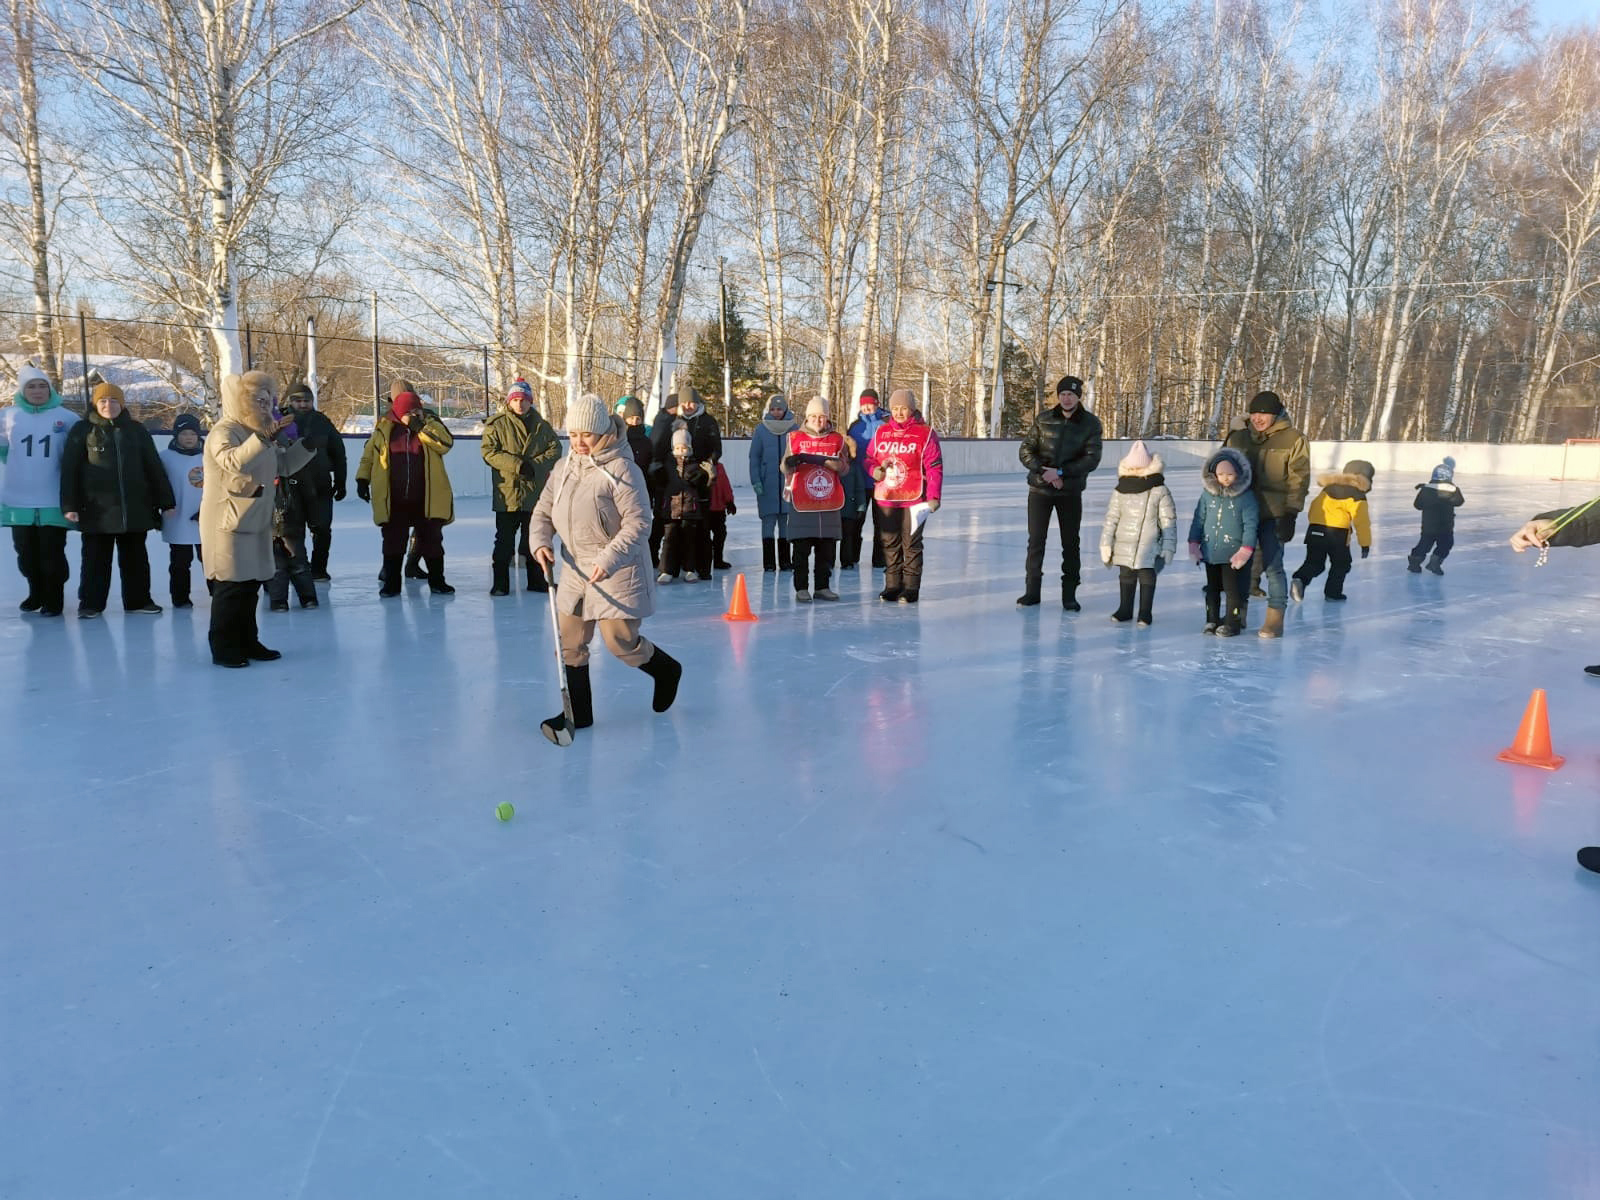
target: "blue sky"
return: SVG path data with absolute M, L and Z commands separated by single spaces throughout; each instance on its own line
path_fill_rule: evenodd
M 1540 25 L 1547 29 L 1594 21 L 1600 14 L 1600 0 L 1533 0 L 1533 10 Z

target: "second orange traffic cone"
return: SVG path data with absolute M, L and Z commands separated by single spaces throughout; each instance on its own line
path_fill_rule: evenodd
M 729 609 L 724 615 L 724 620 L 740 622 L 756 622 L 759 618 L 750 611 L 744 574 L 740 572 L 737 576 Z
M 1497 755 L 1499 761 L 1554 770 L 1562 766 L 1565 761 L 1565 757 L 1554 754 L 1548 726 L 1546 693 L 1544 689 L 1535 689 L 1526 708 L 1513 745 Z

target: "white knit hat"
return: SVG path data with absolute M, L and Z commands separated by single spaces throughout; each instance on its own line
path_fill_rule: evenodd
M 21 393 L 29 382 L 38 381 L 44 382 L 49 386 L 48 376 L 41 370 L 31 364 L 27 364 L 19 369 L 17 376 L 17 392 Z
M 808 403 L 805 411 L 805 415 L 808 419 L 813 416 L 828 417 L 828 408 L 825 402 L 819 397 L 814 397 Z
M 1135 440 L 1118 465 L 1120 470 L 1129 471 L 1140 471 L 1150 467 L 1152 460 L 1151 455 L 1143 440 Z
M 681 447 L 686 450 L 692 450 L 692 440 L 689 430 L 685 427 L 674 430 L 671 439 L 671 446 L 674 451 Z
M 602 434 L 609 432 L 613 429 L 611 413 L 602 399 L 593 393 L 582 394 L 571 406 L 566 415 L 566 428 L 569 434 L 579 432 Z

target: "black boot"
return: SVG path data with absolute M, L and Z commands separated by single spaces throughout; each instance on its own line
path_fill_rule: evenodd
M 778 571 L 788 571 L 792 570 L 791 545 L 788 539 L 779 538 L 777 544 Z
M 1411 573 L 1422 573 L 1423 556 L 1421 554 L 1413 553 L 1408 555 L 1407 564 L 1407 570 Z
M 408 579 L 429 580 L 429 574 L 422 564 L 422 556 L 416 545 L 416 539 L 414 535 L 410 542 L 405 564 L 404 577 Z
M 571 744 L 573 731 L 590 727 L 593 723 L 592 693 L 590 683 L 590 670 L 588 664 L 580 666 L 565 666 L 564 671 L 573 719 L 571 729 L 567 724 L 565 711 L 541 723 L 541 731 L 552 743 L 563 746 Z
M 1220 608 L 1220 596 L 1207 588 L 1205 598 L 1205 624 L 1202 632 L 1209 635 L 1217 633 L 1220 622 L 1219 612 Z
M 404 555 L 384 556 L 382 569 L 380 573 L 381 588 L 379 593 L 380 597 L 389 598 L 400 596 L 402 589 L 402 568 L 404 559 Z
M 1081 606 L 1075 596 L 1077 586 L 1076 582 L 1063 581 L 1062 588 L 1062 605 L 1065 612 L 1081 612 Z
M 532 557 L 525 560 L 526 570 L 526 591 L 547 594 L 549 590 L 549 585 L 544 570 L 538 561 Z
M 492 564 L 492 584 L 490 593 L 491 597 L 502 597 L 510 595 L 509 570 L 509 565 Z
M 1023 595 L 1016 600 L 1017 607 L 1027 607 L 1036 606 L 1041 603 L 1041 596 L 1042 576 L 1028 576 L 1025 580 L 1025 589 Z
M 455 594 L 455 589 L 446 582 L 444 572 L 444 558 L 442 554 L 435 558 L 430 558 L 427 562 L 427 571 L 424 577 L 428 580 L 430 592 L 434 594 L 445 595 L 451 595 Z
M 1442 556 L 1434 552 L 1429 559 L 1426 565 L 1426 569 L 1437 576 L 1443 576 L 1442 565 Z
M 762 538 L 763 552 L 763 572 L 773 572 L 777 571 L 775 541 L 771 538 Z
M 682 673 L 681 664 L 656 646 L 651 657 L 639 668 L 653 679 L 655 684 L 652 702 L 653 710 L 658 713 L 666 712 L 674 703 Z
M 1112 615 L 1111 619 L 1120 623 L 1125 623 L 1132 620 L 1136 588 L 1136 580 L 1132 579 L 1119 580 L 1119 605 L 1117 609 Z

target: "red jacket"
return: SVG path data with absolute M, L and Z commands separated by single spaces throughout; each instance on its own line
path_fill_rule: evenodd
M 881 425 L 873 435 L 866 450 L 865 465 L 870 476 L 880 468 L 885 469 L 885 478 L 874 485 L 874 501 L 885 508 L 910 507 L 924 500 L 937 501 L 941 499 L 942 481 L 942 453 L 937 435 L 930 426 L 914 417 L 903 424 L 891 420 Z

